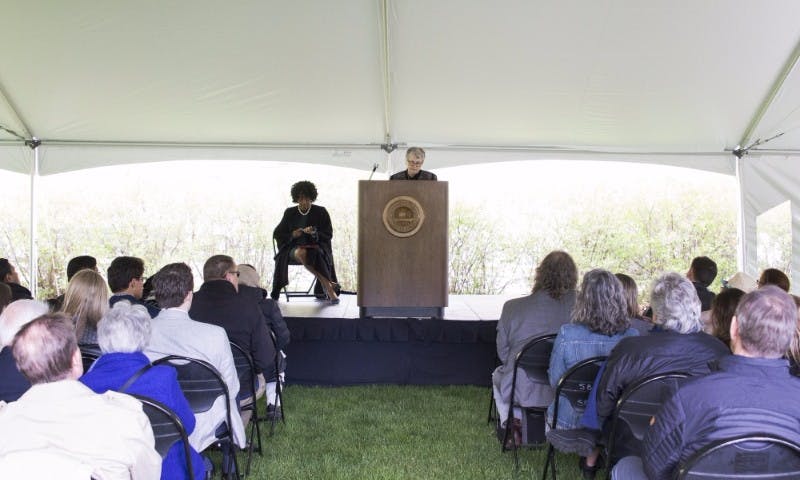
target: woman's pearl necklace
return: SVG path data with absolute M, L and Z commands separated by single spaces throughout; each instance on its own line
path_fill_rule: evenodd
M 308 210 L 304 213 L 301 209 L 299 205 L 297 207 L 299 213 L 304 216 L 308 215 L 311 209 L 311 206 L 309 206 Z

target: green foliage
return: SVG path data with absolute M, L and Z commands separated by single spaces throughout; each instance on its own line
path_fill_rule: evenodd
M 456 168 L 439 177 L 451 177 L 449 282 L 451 294 L 514 294 L 529 291 L 537 263 L 552 249 L 568 250 L 582 272 L 599 267 L 628 274 L 637 279 L 643 302 L 652 279 L 666 270 L 685 272 L 692 257 L 706 254 L 718 263 L 719 275 L 711 290 L 718 290 L 720 280 L 736 272 L 736 182 L 729 177 L 695 179 L 698 172 L 669 170 L 669 176 L 653 175 L 635 183 L 588 178 L 578 185 L 568 163 L 560 163 L 557 170 L 566 172 L 562 177 L 507 179 L 495 169 L 482 168 L 481 189 L 469 188 L 473 173 L 459 181 Z M 38 224 L 39 269 L 37 275 L 40 299 L 64 292 L 66 261 L 76 255 L 89 254 L 97 257 L 102 272 L 117 255 L 135 255 L 145 259 L 147 276 L 168 262 L 186 261 L 194 270 L 199 285 L 203 261 L 212 254 L 228 253 L 241 263 L 251 263 L 260 273 L 263 286 L 271 283 L 274 262 L 271 234 L 284 209 L 290 206 L 289 189 L 294 180 L 309 179 L 315 182 L 321 195 L 317 202 L 329 209 L 334 225 L 333 249 L 340 285 L 346 290 L 357 291 L 357 181 L 364 173 L 342 168 L 251 162 L 171 163 L 98 169 L 40 178 Z M 29 184 L 27 176 L 6 173 L 6 189 L 0 193 L 4 205 L 11 205 L 0 223 L 0 256 L 8 256 L 18 268 L 23 284 L 30 284 L 29 259 Z M 759 260 L 763 265 L 787 269 L 791 248 L 787 207 L 781 207 L 778 213 L 759 221 Z

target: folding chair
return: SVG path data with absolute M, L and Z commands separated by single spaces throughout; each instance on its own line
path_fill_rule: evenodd
M 275 426 L 279 418 L 285 425 L 285 416 L 283 396 L 282 394 L 283 390 L 281 378 L 281 373 L 280 369 L 282 362 L 282 355 L 281 351 L 278 347 L 276 335 L 271 329 L 270 331 L 270 337 L 274 347 L 275 353 L 275 360 L 276 396 L 275 410 L 272 417 L 269 420 L 271 424 L 270 429 L 270 436 L 274 436 Z
M 549 388 L 548 370 L 551 354 L 556 334 L 547 334 L 532 339 L 515 355 L 512 377 L 512 383 L 507 420 L 513 419 L 513 408 L 519 404 L 516 398 L 517 379 L 520 369 L 535 383 L 545 385 Z M 501 452 L 504 452 L 513 429 L 508 421 L 501 447 Z M 517 448 L 513 449 L 514 455 L 515 469 L 519 468 L 519 462 Z
M 232 476 L 230 465 L 226 465 L 228 472 L 228 478 L 239 478 L 239 469 L 235 443 L 233 437 L 230 403 L 230 393 L 220 373 L 210 364 L 202 360 L 176 355 L 170 355 L 154 361 L 153 365 L 165 364 L 174 367 L 177 372 L 179 384 L 194 413 L 201 413 L 207 411 L 211 408 L 218 397 L 223 396 L 225 401 L 226 411 L 225 431 L 217 435 L 217 439 L 214 445 L 223 451 L 223 466 L 225 463 L 225 454 L 230 455 L 236 475 Z M 221 468 L 223 476 L 225 468 Z
M 179 441 L 183 441 L 183 448 L 186 464 L 189 479 L 195 479 L 194 475 L 190 447 L 187 434 L 185 428 L 180 419 L 169 407 L 151 398 L 137 394 L 129 393 L 127 394 L 134 397 L 142 403 L 144 412 L 150 421 L 155 439 L 155 449 L 164 459 L 174 443 Z
M 245 471 L 245 475 L 249 475 L 254 447 L 257 441 L 257 453 L 263 457 L 260 427 L 260 417 L 258 411 L 258 403 L 256 398 L 256 394 L 258 389 L 258 381 L 253 361 L 251 356 L 245 349 L 233 342 L 230 342 L 234 363 L 240 383 L 240 398 L 250 400 L 245 403 L 239 402 L 239 406 L 242 411 L 252 411 L 252 416 L 250 424 L 250 428 L 247 465 Z
M 95 360 L 102 356 L 102 352 L 98 344 L 80 344 L 79 348 L 81 355 L 84 373 L 88 372 Z
M 309 271 L 309 275 L 312 275 L 312 279 L 309 287 L 305 290 L 288 290 L 289 285 L 284 286 L 283 292 L 288 303 L 292 297 L 316 297 L 314 291 L 317 281 L 316 276 L 313 276 Z M 288 263 L 288 267 L 297 266 L 301 266 L 305 272 L 305 267 L 290 256 Z M 273 237 L 273 249 L 274 255 L 277 255 L 278 249 L 277 244 L 277 240 Z
M 605 355 L 586 359 L 576 364 L 566 371 L 557 384 L 554 396 L 555 402 L 551 429 L 557 429 L 559 409 L 559 397 L 564 396 L 576 412 L 580 413 L 584 411 L 595 379 L 600 368 L 607 358 Z M 542 480 L 547 479 L 548 468 L 552 466 L 552 479 L 556 480 L 555 449 L 550 443 L 543 471 Z
M 611 418 L 610 430 L 606 450 L 606 455 L 608 466 L 606 470 L 608 480 L 614 464 L 621 458 L 629 455 L 640 456 L 640 446 L 650 424 L 650 420 L 658 411 L 663 403 L 673 395 L 680 385 L 680 380 L 688 378 L 689 374 L 681 372 L 673 372 L 650 376 L 633 383 L 626 388 L 618 400 Z M 620 439 L 625 439 L 624 452 L 621 456 L 615 450 Z
M 795 479 L 800 478 L 800 445 L 789 440 L 773 435 L 756 433 L 717 441 L 697 451 L 678 467 L 677 480 L 706 480 L 715 479 L 738 480 Z

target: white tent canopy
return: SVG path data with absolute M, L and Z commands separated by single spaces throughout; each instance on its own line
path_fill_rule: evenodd
M 622 0 L 573 1 L 384 0 L 298 1 L 254 0 L 223 3 L 200 0 L 109 2 L 97 0 L 6 0 L 0 8 L 0 169 L 43 175 L 103 165 L 186 159 L 256 159 L 321 163 L 369 169 L 377 162 L 385 172 L 399 167 L 404 145 L 423 145 L 429 150 L 428 168 L 521 159 L 602 159 L 679 165 L 738 176 L 742 190 L 742 253 L 746 270 L 755 274 L 755 216 L 789 199 L 793 206 L 793 279 L 800 282 L 800 48 L 800 1 L 700 0 L 691 2 Z M 752 146 L 741 160 L 731 152 Z M 42 143 L 34 150 L 23 145 L 35 139 Z

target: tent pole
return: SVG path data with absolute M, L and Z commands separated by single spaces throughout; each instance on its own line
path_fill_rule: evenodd
M 34 154 L 30 177 L 30 246 L 29 269 L 29 285 L 33 297 L 37 298 L 38 282 L 38 262 L 37 239 L 37 186 L 39 171 L 39 148 L 40 143 L 38 139 L 34 138 L 29 144 L 33 150 Z
M 745 232 L 746 232 L 744 205 L 744 189 L 742 175 L 742 158 L 736 155 L 735 160 L 735 171 L 737 182 L 738 193 L 737 200 L 738 207 L 737 226 L 737 271 L 746 272 L 746 261 L 748 249 Z

